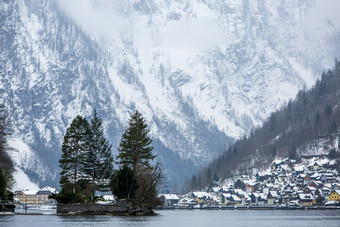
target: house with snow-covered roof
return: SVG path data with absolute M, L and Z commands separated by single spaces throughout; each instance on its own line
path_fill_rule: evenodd
M 179 197 L 175 194 L 160 194 L 159 196 L 165 206 L 172 206 L 177 205 L 179 201 Z
M 230 201 L 231 195 L 230 193 L 221 193 L 220 196 L 220 206 L 223 207 L 227 206 L 228 202 Z
M 276 200 L 278 199 L 278 196 L 277 191 L 270 191 L 267 196 L 267 201 L 268 205 L 274 205 Z
M 326 182 L 323 183 L 330 182 L 334 182 L 335 178 L 334 174 L 329 172 L 324 173 L 321 175 L 324 175 L 326 178 Z
M 39 201 L 36 195 L 37 191 L 35 190 L 18 190 L 14 192 L 14 198 L 18 200 L 16 201 L 19 201 L 19 203 L 28 205 L 29 206 L 35 206 L 39 204 Z
M 300 194 L 298 195 L 299 205 L 301 207 L 308 207 L 313 206 L 313 204 L 315 200 L 313 196 L 314 195 L 308 194 Z
M 330 201 L 335 201 L 340 202 L 340 190 L 334 190 L 329 194 L 328 199 Z
M 335 169 L 337 163 L 336 160 L 331 160 L 328 165 L 327 168 L 330 169 Z
M 231 195 L 230 200 L 229 200 L 227 205 L 232 205 L 236 206 L 241 204 L 242 201 L 241 198 L 240 198 L 236 195 Z
M 316 172 L 310 176 L 310 179 L 313 180 L 317 180 L 318 177 L 319 179 L 320 175 L 320 174 Z
M 296 174 L 300 174 L 304 172 L 304 168 L 305 167 L 301 166 L 297 165 L 299 166 L 294 166 L 293 168 L 293 172 Z
M 272 169 L 273 171 L 277 171 L 281 170 L 281 165 L 285 164 L 285 161 L 283 160 L 275 160 L 272 165 Z
M 310 178 L 308 174 L 307 174 L 301 173 L 303 174 L 299 174 L 297 177 L 297 183 L 305 184 L 309 181 L 309 177 Z
M 306 194 L 313 194 L 314 195 L 317 190 L 317 188 L 309 186 L 307 186 L 303 189 L 303 193 Z
M 252 182 L 250 182 L 246 184 L 246 192 L 249 193 L 254 192 L 256 190 L 256 186 L 259 184 Z
M 197 198 L 201 199 L 199 200 L 204 200 L 210 197 L 210 194 L 206 192 L 192 192 L 192 197 Z
M 216 195 L 216 196 L 220 194 L 221 191 L 222 193 L 222 188 L 218 187 L 212 187 L 209 191 L 210 194 L 215 195 Z
M 51 188 L 44 188 L 36 192 L 36 197 L 38 200 L 38 204 L 41 205 L 51 204 L 55 202 L 55 201 L 56 200 L 48 198 L 53 194 L 51 193 L 55 193 L 56 190 Z
M 241 190 L 243 189 L 234 189 L 234 193 L 238 196 L 240 197 L 242 195 L 247 193 L 248 192 Z
M 251 203 L 251 199 L 249 195 L 247 193 L 243 194 L 241 197 L 240 195 L 241 199 L 241 204 L 244 205 L 249 205 Z
M 267 195 L 263 193 L 259 193 L 258 201 L 258 205 L 263 205 L 267 203 Z
M 340 190 L 340 183 L 335 183 L 332 187 L 331 185 L 331 189 L 334 190 Z
M 50 204 L 55 204 L 55 200 L 48 197 L 54 193 L 56 193 L 56 189 L 51 187 L 45 187 L 45 188 L 38 190 L 16 190 L 14 193 L 14 197 L 16 201 L 21 204 L 25 204 L 29 206 L 34 206 Z
M 272 177 L 272 174 L 267 172 L 258 172 L 256 175 L 256 181 L 262 181 L 267 180 L 271 175 Z
M 253 194 L 252 192 L 250 196 L 251 200 L 251 204 L 257 205 L 258 203 L 259 193 L 255 192 L 253 192 Z
M 312 181 L 308 186 L 314 187 L 314 188 L 318 189 L 322 187 L 322 183 L 317 181 Z

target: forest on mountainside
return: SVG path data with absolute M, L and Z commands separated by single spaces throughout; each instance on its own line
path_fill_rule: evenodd
M 335 65 L 333 69 L 323 73 L 312 88 L 308 90 L 301 90 L 297 95 L 295 100 L 291 100 L 279 110 L 272 113 L 270 117 L 265 121 L 261 127 L 252 130 L 250 134 L 245 136 L 229 146 L 228 150 L 224 151 L 222 155 L 216 159 L 209 165 L 197 174 L 192 176 L 191 180 L 187 186 L 187 190 L 202 189 L 203 187 L 210 186 L 224 179 L 232 177 L 237 174 L 252 174 L 254 170 L 267 166 L 276 158 L 296 158 L 300 156 L 296 149 L 321 139 L 333 140 L 339 138 L 340 114 L 340 62 L 335 58 Z
M 5 106 L 6 105 L 0 104 L 0 168 L 7 169 L 11 169 L 13 168 L 13 164 L 7 152 L 8 148 L 7 143 L 7 138 L 9 134 L 10 136 L 11 131 L 10 122 L 8 116 L 8 112 Z
M 13 194 L 10 190 L 15 182 L 12 175 L 13 169 L 13 163 L 10 158 L 8 154 L 9 149 L 7 143 L 7 139 L 8 137 L 11 133 L 11 123 L 8 117 L 8 112 L 4 104 L 0 104 L 0 200 L 4 201 L 8 200 L 13 202 Z M 1 207 L 0 211 L 2 211 L 4 207 Z

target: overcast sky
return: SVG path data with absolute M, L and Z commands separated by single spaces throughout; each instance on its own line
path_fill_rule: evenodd
M 93 8 L 93 0 L 57 0 L 59 4 L 65 12 L 79 23 L 86 27 L 86 29 L 96 32 L 104 33 L 112 26 L 111 22 L 119 20 L 120 24 L 124 23 L 124 19 L 126 21 L 127 18 L 121 18 L 112 11 L 113 6 L 119 10 L 124 10 L 126 11 L 133 1 L 119 0 L 103 0 L 99 1 L 101 5 L 105 5 L 105 7 L 100 7 L 100 10 Z M 320 23 L 320 20 L 329 19 L 340 31 L 340 0 L 315 0 L 316 4 L 314 8 L 310 11 L 309 18 L 311 24 Z
M 308 15 L 306 16 L 305 21 L 309 26 L 311 29 L 315 28 L 319 25 L 325 20 L 329 20 L 340 32 L 340 0 L 316 0 L 316 4 L 314 8 L 310 11 Z
M 96 4 L 94 0 L 57 0 L 60 6 L 68 16 L 69 16 L 87 32 L 95 37 L 111 36 L 118 37 L 123 34 L 131 32 L 131 34 L 135 33 L 136 37 L 143 35 L 132 30 L 134 25 L 136 30 L 136 21 L 129 21 L 132 19 L 128 16 L 122 17 L 119 12 L 125 11 L 124 15 L 129 15 L 129 12 L 133 12 L 133 0 L 99 0 Z M 183 48 L 187 48 L 188 53 L 200 47 L 208 47 L 225 39 L 225 34 L 216 24 L 213 18 L 206 16 L 202 17 L 198 17 L 194 20 L 177 22 L 169 22 L 167 27 L 159 27 L 160 37 L 166 46 L 163 47 L 175 52 L 176 45 L 180 47 L 180 51 L 185 52 Z M 317 31 L 325 25 L 325 21 L 330 21 L 340 32 L 340 0 L 316 0 L 315 6 L 307 14 L 303 19 L 303 27 L 310 37 L 317 35 Z M 137 37 L 145 42 L 149 37 Z M 101 7 L 92 7 L 99 3 Z M 146 22 L 142 29 L 146 31 Z

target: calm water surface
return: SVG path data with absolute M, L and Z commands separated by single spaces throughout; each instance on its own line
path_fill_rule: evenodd
M 177 227 L 182 226 L 250 226 L 306 226 L 310 227 L 315 226 L 325 226 L 329 227 L 334 226 L 340 226 L 340 210 L 318 210 L 320 211 L 311 210 L 307 211 L 303 210 L 271 210 L 265 211 L 243 210 L 165 210 L 159 211 L 159 216 L 145 217 L 126 217 L 104 216 L 67 216 L 45 215 L 22 215 L 0 216 L 0 226 L 12 227 L 23 226 L 27 227 L 44 226 L 50 227 L 57 226 L 125 226 L 173 226 Z

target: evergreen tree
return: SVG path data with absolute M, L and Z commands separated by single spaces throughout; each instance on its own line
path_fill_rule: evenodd
M 129 122 L 129 125 L 122 137 L 118 150 L 119 153 L 117 157 L 120 161 L 118 162 L 120 166 L 126 165 L 133 169 L 135 173 L 139 167 L 141 169 L 150 167 L 150 162 L 156 157 L 152 153 L 153 148 L 151 145 L 152 141 L 150 137 L 148 136 L 149 130 L 145 121 L 141 114 L 137 110 L 132 116 Z
M 13 168 L 13 164 L 12 161 L 7 152 L 8 147 L 7 144 L 7 139 L 9 135 L 10 135 L 12 131 L 11 127 L 11 123 L 8 117 L 8 112 L 5 106 L 6 105 L 0 104 L 0 197 L 2 197 L 9 194 L 11 192 L 7 191 L 12 187 L 14 183 L 14 179 L 12 175 Z
M 88 153 L 89 147 L 90 125 L 86 119 L 78 115 L 67 129 L 62 146 L 62 156 L 59 162 L 62 170 L 60 174 L 60 183 L 62 190 L 66 193 L 70 193 L 69 189 L 74 196 L 78 193 L 80 193 L 82 181 L 86 180 L 81 163 L 84 163 L 86 151 Z
M 82 161 L 81 167 L 83 171 L 88 177 L 88 178 L 90 180 L 91 196 L 93 202 L 95 192 L 96 190 L 103 191 L 108 191 L 110 187 L 110 180 L 113 170 L 113 157 L 111 151 L 112 146 L 109 143 L 104 136 L 102 125 L 102 120 L 97 116 L 97 112 L 98 111 L 94 110 L 94 114 L 91 120 L 89 142 L 88 140 L 89 147 L 88 152 L 85 153 L 85 157 Z
M 207 175 L 209 182 L 211 179 L 212 175 L 210 167 L 209 167 L 207 171 Z
M 6 190 L 6 183 L 7 185 L 5 178 L 5 177 L 3 173 L 2 168 L 0 168 L 0 201 L 1 199 L 1 198 L 4 194 Z
M 156 206 L 160 205 L 161 201 L 157 196 L 157 190 L 164 178 L 159 164 L 152 166 L 150 162 L 156 157 L 152 153 L 153 147 L 151 146 L 152 140 L 148 135 L 149 131 L 144 119 L 140 113 L 137 110 L 131 117 L 129 121 L 129 125 L 122 137 L 119 148 L 118 149 L 119 153 L 117 157 L 120 170 L 115 172 L 112 178 L 112 185 L 113 193 L 118 197 L 127 195 L 130 200 L 132 195 L 135 195 L 132 201 L 135 206 L 151 210 Z M 129 173 L 124 175 L 125 182 L 123 183 L 124 187 L 119 185 L 122 173 Z M 134 188 L 135 184 L 133 179 L 136 179 L 138 187 Z M 124 192 L 114 190 L 120 187 Z M 130 170 L 133 174 L 133 178 L 131 175 Z
M 137 189 L 138 189 L 138 184 L 134 173 L 132 169 L 125 165 L 118 170 L 117 169 L 113 175 L 111 182 L 111 190 L 114 195 L 119 199 L 125 199 L 130 200 L 135 198 L 135 194 Z
M 191 182 L 191 190 L 193 191 L 197 186 L 197 179 L 195 173 L 192 177 Z
M 234 183 L 234 187 L 237 189 L 244 189 L 245 187 L 245 186 L 244 182 L 240 179 L 239 179 Z
M 188 178 L 186 177 L 184 182 L 184 186 L 182 188 L 182 194 L 184 194 L 189 191 L 190 191 L 190 184 Z
M 289 155 L 289 157 L 288 158 L 292 160 L 293 159 L 297 159 L 298 157 L 298 153 L 297 155 L 296 148 L 294 147 L 290 150 Z
M 214 173 L 213 179 L 216 183 L 217 182 L 219 181 L 219 177 L 218 177 L 217 173 Z
M 3 167 L 11 169 L 13 168 L 13 164 L 11 160 L 6 151 L 7 147 L 7 138 L 11 133 L 11 123 L 8 117 L 8 112 L 5 106 L 6 105 L 0 104 L 0 167 Z
M 325 199 L 322 194 L 319 194 L 316 199 L 315 202 L 316 200 L 316 204 L 321 205 L 323 205 L 325 201 Z
M 176 180 L 175 181 L 173 187 L 173 192 L 174 194 L 178 194 L 179 193 L 178 184 Z

